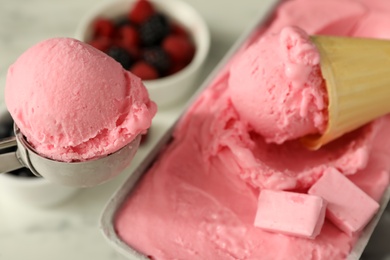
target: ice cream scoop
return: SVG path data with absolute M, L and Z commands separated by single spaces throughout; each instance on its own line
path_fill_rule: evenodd
M 321 133 L 325 130 L 327 121 L 327 97 L 325 83 L 320 72 L 320 54 L 308 35 L 302 29 L 295 27 L 286 27 L 278 34 L 268 34 L 247 49 L 230 68 L 229 91 L 233 104 L 243 121 L 247 123 L 254 131 L 262 135 L 268 143 L 275 143 L 279 144 L 311 134 Z
M 312 136 L 307 136 L 302 139 L 303 143 L 311 149 L 318 149 L 323 145 L 373 120 L 390 112 L 390 105 L 389 101 L 390 93 L 390 79 L 389 75 L 390 57 L 390 40 L 344 37 L 312 36 L 311 39 L 316 46 L 321 56 L 321 71 L 326 83 L 327 93 L 329 102 L 328 107 L 328 121 L 326 129 L 323 133 Z
M 49 159 L 38 154 L 31 146 L 15 125 L 15 136 L 7 139 L 0 142 L 0 150 L 17 145 L 18 149 L 14 152 L 4 154 L 0 154 L 0 172 L 2 173 L 25 167 L 29 168 L 35 175 L 44 177 L 50 181 L 67 186 L 80 187 L 92 187 L 103 183 L 115 177 L 123 171 L 131 162 L 139 146 L 140 140 L 140 136 L 138 136 L 131 142 L 122 148 L 115 152 L 106 156 L 81 162 L 63 162 Z
M 267 142 L 280 144 L 286 141 L 301 138 L 304 145 L 311 149 L 315 150 L 347 133 L 352 131 L 373 120 L 390 112 L 390 106 L 387 100 L 390 96 L 389 79 L 390 42 L 385 40 L 346 37 L 310 36 L 300 28 L 288 26 L 282 29 L 279 34 L 270 34 L 246 50 L 244 54 L 232 67 L 230 71 L 229 89 L 232 102 L 241 118 L 249 124 L 254 131 L 262 135 Z
M 8 71 L 5 89 L 5 101 L 8 109 L 14 121 L 33 149 L 43 156 L 54 160 L 67 162 L 82 161 L 100 157 L 114 152 L 131 142 L 137 135 L 142 134 L 150 127 L 151 121 L 157 110 L 154 102 L 149 99 L 148 93 L 140 78 L 123 69 L 121 65 L 109 56 L 87 44 L 71 38 L 52 38 L 41 42 L 31 47 L 18 58 L 15 63 L 11 65 Z
M 151 125 L 151 121 L 156 112 L 156 104 L 149 99 L 148 92 L 140 79 L 122 68 L 120 64 L 107 55 L 91 46 L 71 38 L 53 38 L 38 43 L 21 55 L 8 71 L 5 92 L 6 105 L 15 123 L 15 132 L 18 149 L 15 155 L 3 155 L 10 159 L 10 167 L 27 166 L 35 175 L 41 175 L 53 181 L 72 186 L 94 186 L 110 179 L 115 176 L 129 164 L 138 146 L 140 137 Z M 6 168 L 3 172 L 12 169 Z M 11 140 L 10 145 L 16 140 Z

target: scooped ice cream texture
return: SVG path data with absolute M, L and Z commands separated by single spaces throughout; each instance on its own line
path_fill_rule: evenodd
M 61 161 L 82 161 L 110 154 L 116 151 L 132 141 L 138 135 L 144 133 L 151 126 L 151 121 L 157 110 L 155 103 L 149 99 L 148 92 L 139 78 L 122 69 L 121 65 L 107 55 L 88 45 L 77 40 L 69 38 L 54 38 L 40 42 L 23 53 L 9 69 L 6 82 L 5 95 L 6 105 L 16 124 L 32 146 L 38 153 L 46 157 Z
M 273 21 L 265 32 L 262 27 L 232 59 L 185 114 L 175 129 L 172 143 L 167 147 L 130 195 L 116 216 L 115 227 L 120 237 L 133 248 L 155 259 L 289 259 L 294 260 L 309 259 L 313 260 L 346 259 L 360 233 L 348 234 L 326 219 L 319 235 L 314 239 L 301 238 L 269 232 L 254 226 L 259 194 L 265 189 L 306 193 L 325 173 L 336 169 L 377 202 L 389 184 L 390 154 L 390 140 L 387 136 L 390 129 L 390 116 L 385 116 L 315 151 L 307 151 L 298 140 L 285 141 L 280 145 L 267 141 L 267 137 L 255 130 L 256 124 L 244 118 L 231 93 L 238 86 L 232 86 L 232 68 L 239 62 L 243 62 L 241 57 L 262 39 L 281 32 L 282 28 L 292 25 L 300 26 L 309 34 L 326 34 L 388 38 L 390 5 L 381 1 L 328 0 L 324 1 L 290 0 L 280 5 Z M 262 92 L 254 93 L 246 89 L 247 84 L 240 84 L 243 97 L 242 102 L 251 94 L 261 96 Z M 314 123 L 308 129 L 317 131 Z M 340 189 L 340 196 L 347 195 L 342 193 L 348 191 Z
M 246 121 L 252 129 L 263 136 L 267 142 L 274 142 L 280 144 L 286 141 L 312 134 L 322 133 L 326 129 L 327 117 L 327 96 L 325 82 L 321 75 L 320 64 L 320 56 L 319 52 L 306 33 L 298 27 L 285 27 L 280 33 L 266 35 L 246 50 L 230 68 L 229 88 L 231 99 L 234 106 L 239 114 L 242 121 Z

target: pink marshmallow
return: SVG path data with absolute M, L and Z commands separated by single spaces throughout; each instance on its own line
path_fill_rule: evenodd
M 325 171 L 322 177 L 312 186 L 308 192 L 310 194 L 320 196 L 328 202 L 327 211 L 326 215 L 329 220 L 340 229 L 346 233 L 351 235 L 363 229 L 379 209 L 379 204 L 369 196 L 345 176 L 335 169 L 330 169 Z
M 277 232 L 285 234 L 308 238 L 315 238 L 320 232 L 324 221 L 326 209 L 326 203 L 322 198 L 317 196 L 284 191 L 262 190 L 258 200 L 258 206 L 254 224 L 255 226 L 271 232 Z

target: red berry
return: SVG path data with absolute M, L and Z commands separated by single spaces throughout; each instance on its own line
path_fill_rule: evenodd
M 113 37 L 115 29 L 114 26 L 113 22 L 107 19 L 102 18 L 98 18 L 100 19 L 95 20 L 93 25 L 94 33 L 94 38 L 102 37 L 111 38 Z
M 120 43 L 117 45 L 123 48 L 129 52 L 134 58 L 136 60 L 140 59 L 141 55 L 141 50 L 139 48 L 131 46 L 124 46 L 124 45 Z
M 103 52 L 106 52 L 112 44 L 110 39 L 105 37 L 98 37 L 100 38 L 95 38 L 87 43 L 99 50 Z
M 185 63 L 174 63 L 168 71 L 167 75 L 171 75 L 183 69 L 187 64 Z
M 156 69 L 147 63 L 143 61 L 138 61 L 138 62 L 134 64 L 130 70 L 130 72 L 131 72 L 143 80 L 148 80 L 157 79 L 159 75 Z
M 140 24 L 147 20 L 149 17 L 155 13 L 155 10 L 151 3 L 147 0 L 138 0 L 130 11 L 128 16 L 131 21 L 137 24 Z
M 172 34 L 176 35 L 185 36 L 183 37 L 188 37 L 187 31 L 180 25 L 176 23 L 172 23 L 171 28 L 172 28 L 171 31 L 172 29 Z
M 118 33 L 119 40 L 124 46 L 137 47 L 138 47 L 140 40 L 138 32 L 136 28 L 132 26 L 128 25 L 120 27 Z
M 171 35 L 167 37 L 166 37 L 163 42 L 163 48 L 168 54 L 175 63 L 189 63 L 192 59 L 194 55 L 195 51 L 195 48 L 192 42 L 186 37 L 181 36 L 177 35 Z

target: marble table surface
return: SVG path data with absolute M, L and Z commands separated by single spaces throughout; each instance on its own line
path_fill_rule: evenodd
M 0 259 L 11 260 L 34 259 L 79 260 L 91 259 L 98 260 L 125 259 L 109 245 L 99 230 L 98 225 L 102 210 L 112 194 L 117 190 L 131 172 L 159 139 L 164 132 L 177 118 L 182 111 L 185 103 L 173 107 L 160 110 L 153 123 L 150 137 L 146 146 L 142 147 L 137 154 L 131 167 L 117 178 L 100 186 L 82 190 L 68 201 L 55 207 L 47 208 L 37 208 L 18 202 L 0 190 Z M 3 93 L 7 68 L 20 54 L 33 44 L 50 37 L 67 36 L 72 37 L 79 22 L 90 7 L 102 0 L 0 0 L 0 106 L 4 103 Z M 210 54 L 199 79 L 199 85 L 218 63 L 239 36 L 259 15 L 264 10 L 277 0 L 247 0 L 243 1 L 205 0 L 182 0 L 188 2 L 192 5 L 202 14 L 210 28 L 212 39 Z M 375 245 L 383 242 L 383 237 L 389 238 L 390 214 L 386 214 L 386 228 L 381 228 L 382 234 L 374 242 L 373 252 L 377 252 Z M 369 259 L 386 259 L 374 257 Z

